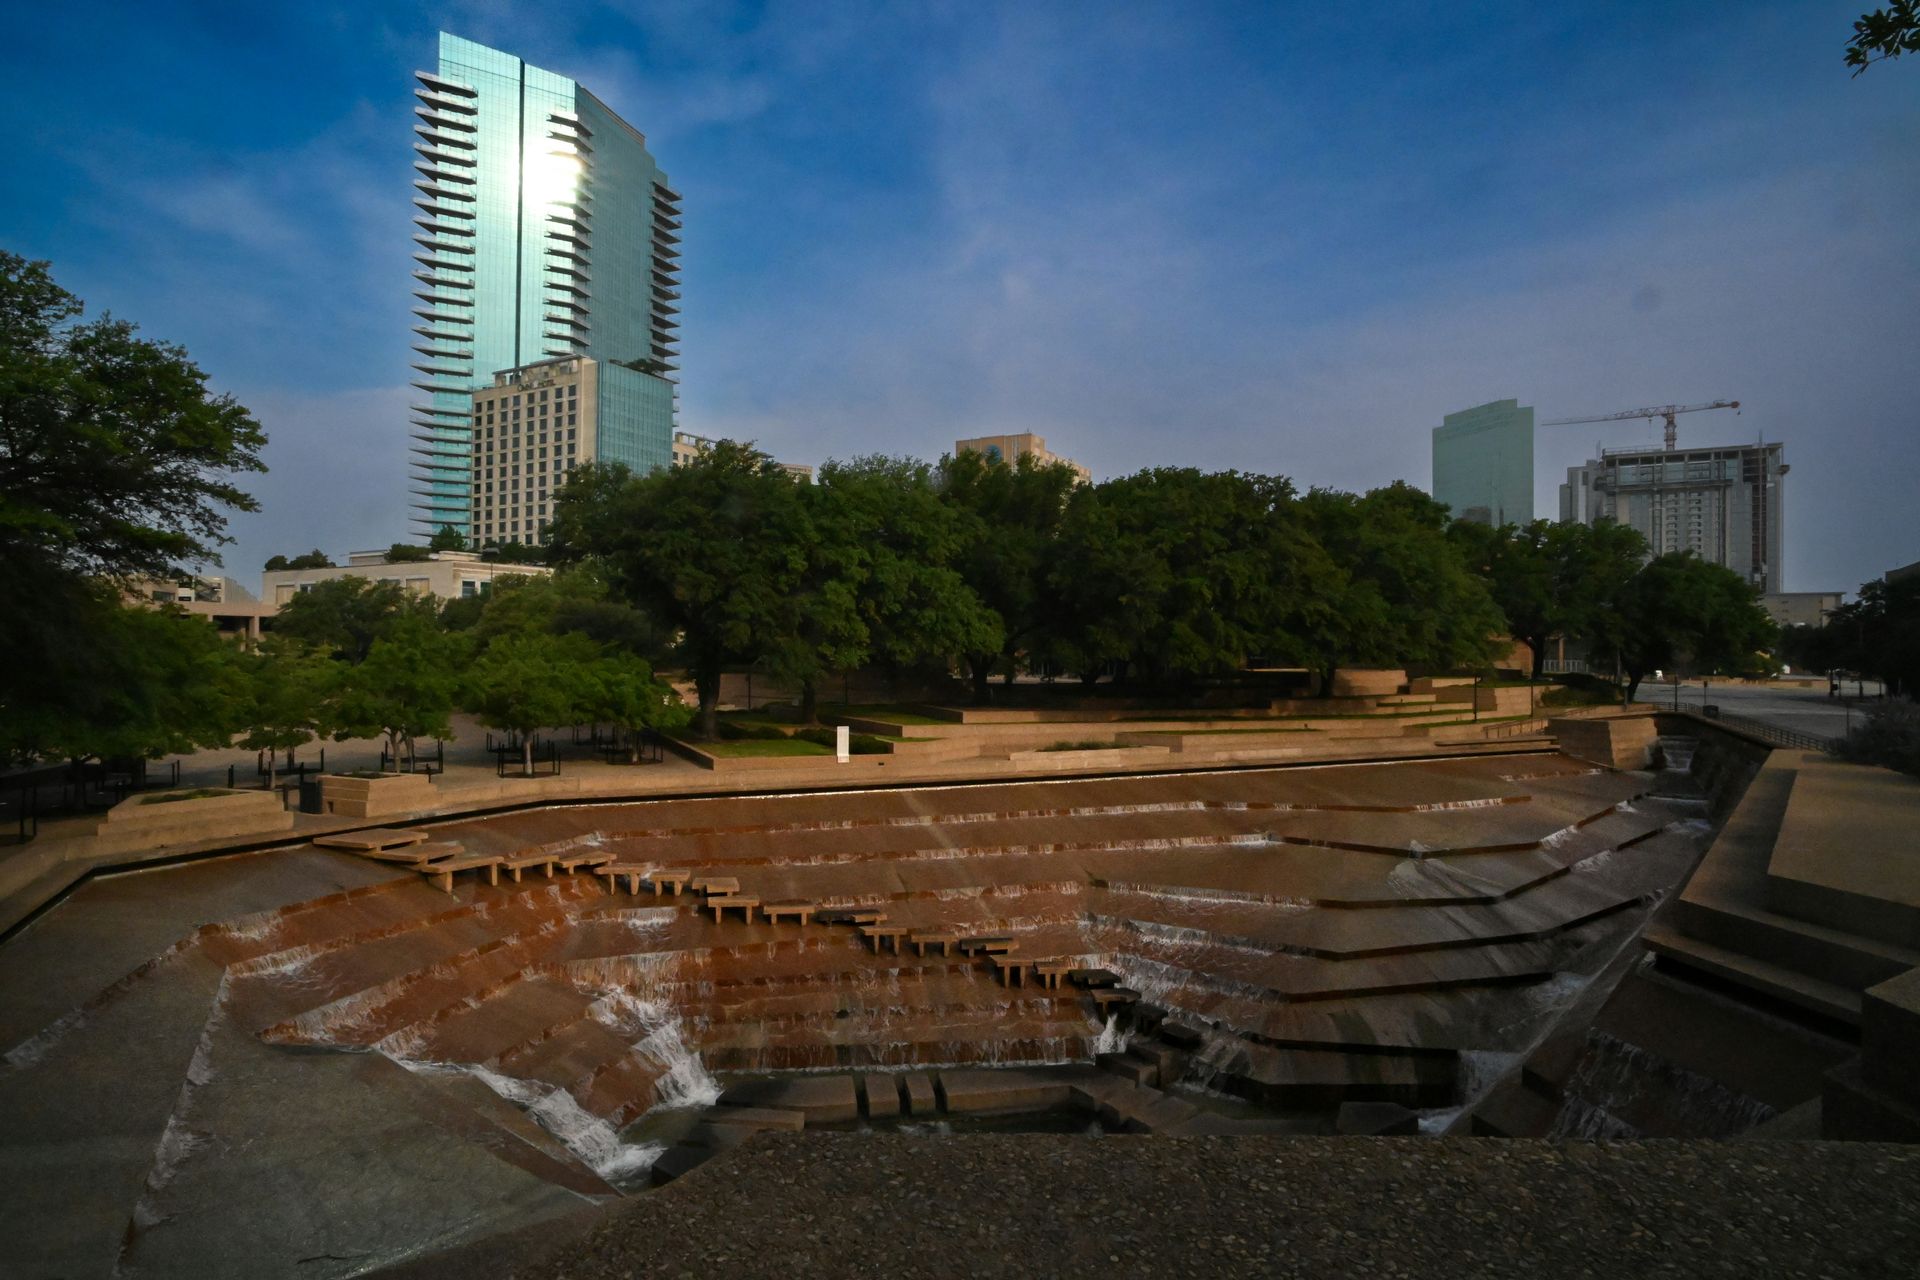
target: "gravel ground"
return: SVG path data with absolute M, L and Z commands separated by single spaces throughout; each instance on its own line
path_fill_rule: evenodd
M 408 1275 L 514 1276 L 517 1280 L 647 1276 L 1160 1276 L 1261 1275 L 1317 1277 L 1915 1276 L 1920 1266 L 1920 1149 L 1882 1144 L 1649 1142 L 1600 1144 L 1461 1139 L 1069 1137 L 1012 1135 L 940 1140 L 919 1136 L 769 1133 L 662 1190 L 616 1205 L 592 1226 L 554 1224 L 559 1247 L 531 1264 L 514 1266 L 515 1250 L 465 1249 L 407 1270 Z

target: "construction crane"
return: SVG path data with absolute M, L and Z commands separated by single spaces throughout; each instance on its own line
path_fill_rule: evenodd
M 1712 403 L 1650 407 L 1596 416 L 1551 420 L 1538 424 L 1542 426 L 1569 425 L 1636 419 L 1645 419 L 1651 422 L 1655 417 L 1664 418 L 1665 448 L 1670 451 L 1677 447 L 1676 415 L 1691 412 L 1727 408 L 1740 410 L 1740 402 L 1736 400 L 1717 400 Z

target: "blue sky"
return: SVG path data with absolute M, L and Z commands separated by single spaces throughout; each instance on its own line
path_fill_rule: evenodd
M 1842 3 L 1402 4 L 654 4 L 106 5 L 80 2 L 0 14 L 0 104 L 15 140 L 0 198 L 0 245 L 51 261 L 69 289 L 178 343 L 262 417 L 272 437 L 261 515 L 239 519 L 228 568 L 247 582 L 271 552 L 381 545 L 403 536 L 412 70 L 430 66 L 443 27 L 578 79 L 640 129 L 686 199 L 683 426 L 748 438 L 799 462 L 879 451 L 935 457 L 960 435 L 1029 428 L 1105 476 L 1163 463 L 1262 470 L 1347 489 L 1429 477 L 1429 431 L 1445 412 L 1512 395 L 1550 418 L 1726 396 L 1747 409 L 1682 418 L 1682 442 L 1784 439 L 1788 455 L 1787 588 L 1843 589 L 1920 556 L 1920 410 L 1911 339 L 1920 315 L 1920 64 L 1891 63 L 1850 79 L 1840 53 L 1863 0 Z M 1600 440 L 1621 448 L 1657 438 L 1638 423 L 1541 431 L 1536 508 L 1552 516 L 1558 480 Z

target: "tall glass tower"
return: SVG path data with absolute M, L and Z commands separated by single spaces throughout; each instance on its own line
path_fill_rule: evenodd
M 427 534 L 449 525 L 468 536 L 475 487 L 472 392 L 502 371 L 571 355 L 591 357 L 600 365 L 596 459 L 622 461 L 639 471 L 670 465 L 676 406 L 680 200 L 646 148 L 645 138 L 574 81 L 466 39 L 440 33 L 438 70 L 418 72 L 415 291 L 415 382 L 426 402 L 413 406 L 413 522 Z

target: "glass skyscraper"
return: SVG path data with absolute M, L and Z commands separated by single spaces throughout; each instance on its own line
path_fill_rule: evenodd
M 1529 524 L 1533 519 L 1534 409 L 1505 399 L 1444 416 L 1443 425 L 1432 430 L 1432 497 L 1448 506 L 1455 518 L 1496 526 Z
M 413 406 L 413 521 L 427 534 L 449 525 L 475 541 L 484 540 L 470 519 L 483 485 L 519 480 L 521 474 L 486 476 L 476 463 L 473 393 L 500 372 L 555 359 L 589 356 L 600 368 L 594 460 L 624 462 L 638 472 L 669 465 L 675 424 L 680 200 L 637 132 L 577 83 L 505 53 L 442 32 L 437 71 L 419 72 L 416 181 L 415 382 L 425 402 Z M 547 513 L 529 495 L 524 518 L 517 508 L 503 541 L 527 540 Z

